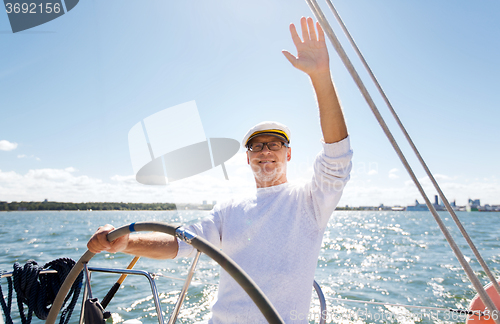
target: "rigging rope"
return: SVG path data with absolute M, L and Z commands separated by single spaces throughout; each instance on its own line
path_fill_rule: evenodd
M 6 319 L 6 324 L 13 324 L 12 321 L 10 313 L 11 313 L 12 298 L 13 288 L 12 284 L 12 280 L 9 276 L 8 279 L 8 304 L 5 303 L 5 301 L 0 283 L 0 303 L 2 307 L 4 315 L 5 315 Z
M 463 255 L 460 249 L 447 229 L 445 225 L 427 196 L 417 178 L 384 120 L 359 75 L 341 45 L 319 6 L 315 0 L 306 0 L 307 3 L 330 40 L 335 49 L 364 97 L 383 130 L 411 178 L 424 199 L 428 207 L 435 219 L 453 251 L 481 299 L 488 308 L 498 314 L 498 310 L 486 292 L 475 274 Z M 500 324 L 500 319 L 495 319 L 495 323 Z M 447 209 L 453 209 L 447 203 Z M 419 153 L 418 155 L 420 160 L 424 162 Z M 454 217 L 455 222 L 459 222 L 458 218 Z M 441 190 L 437 191 L 444 197 Z M 413 142 L 409 143 L 413 146 Z M 428 170 L 426 166 L 423 167 Z
M 382 97 L 394 118 L 424 169 L 438 193 L 447 210 L 451 216 L 465 239 L 499 295 L 500 295 L 500 286 L 486 263 L 458 218 L 456 214 L 427 165 L 420 154 L 418 150 L 396 112 L 384 91 L 355 42 L 333 4 L 330 0 L 325 0 L 352 46 Z
M 37 264 L 34 260 L 30 260 L 23 266 L 16 262 L 13 266 L 13 271 L 8 278 L 8 290 L 7 305 L 5 302 L 3 293 L 0 284 L 0 301 L 6 320 L 6 324 L 13 324 L 11 312 L 13 289 L 17 296 L 17 303 L 22 324 L 27 324 L 31 323 L 33 312 L 40 319 L 45 320 L 50 310 L 50 308 L 62 284 L 76 262 L 68 258 L 61 258 L 52 261 L 46 264 L 42 267 Z M 71 297 L 71 301 L 61 314 L 60 324 L 67 324 L 71 316 L 79 296 L 83 279 L 83 273 L 81 273 L 73 285 L 69 293 L 66 297 L 63 305 L 67 303 Z M 40 275 L 41 271 L 47 269 L 55 270 L 57 272 Z M 24 304 L 28 305 L 28 315 L 25 314 Z

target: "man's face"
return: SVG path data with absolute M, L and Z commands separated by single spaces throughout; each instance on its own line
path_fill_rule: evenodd
M 286 182 L 286 162 L 290 161 L 291 157 L 291 149 L 283 145 L 278 151 L 270 151 L 266 144 L 261 151 L 257 152 L 247 151 L 247 162 L 251 167 L 258 187 L 266 187 L 270 185 L 277 185 Z M 275 136 L 263 135 L 255 138 L 250 141 L 249 144 L 275 142 L 282 142 L 283 140 Z

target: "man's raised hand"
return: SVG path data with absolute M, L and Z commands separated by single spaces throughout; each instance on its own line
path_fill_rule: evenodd
M 302 17 L 300 22 L 302 31 L 302 41 L 298 34 L 294 24 L 290 24 L 290 30 L 292 38 L 297 50 L 297 57 L 285 50 L 281 51 L 294 67 L 306 73 L 311 77 L 317 74 L 329 73 L 329 58 L 325 40 L 325 35 L 319 23 L 316 23 L 317 33 L 312 18 L 308 18 Z

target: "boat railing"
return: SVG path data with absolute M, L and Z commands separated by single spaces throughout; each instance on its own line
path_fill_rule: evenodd
M 157 288 L 155 283 L 155 279 L 159 275 L 142 270 L 111 268 L 89 267 L 84 267 L 88 269 L 89 273 L 96 272 L 143 276 L 148 280 L 153 298 L 157 314 L 159 324 L 165 324 L 164 320 Z M 193 260 L 193 261 L 181 292 L 167 323 L 172 324 L 176 322 L 181 306 L 185 298 L 201 253 L 199 251 Z M 320 324 L 326 323 L 327 314 L 325 297 L 318 283 L 314 280 L 313 287 L 318 297 L 320 305 Z M 83 296 L 83 300 L 88 299 L 90 282 L 84 284 Z M 79 324 L 84 324 L 84 307 L 85 303 L 82 303 Z M 55 270 L 41 270 L 39 274 L 54 274 L 58 272 Z M 12 277 L 12 272 L 1 273 L 0 278 Z
M 159 324 L 165 324 L 164 319 L 160 303 L 158 291 L 154 280 L 161 275 L 142 270 L 125 269 L 115 268 L 109 268 L 91 267 L 84 264 L 84 272 L 88 273 L 85 277 L 85 281 L 83 293 L 83 301 L 87 300 L 91 287 L 90 283 L 91 279 L 91 273 L 94 272 L 109 273 L 125 275 L 133 275 L 146 277 L 149 283 L 155 306 Z M 176 322 L 180 309 L 185 298 L 201 253 L 199 250 L 194 258 L 184 283 L 183 287 L 167 323 L 168 324 L 172 324 Z M 320 305 L 320 319 L 319 324 L 323 324 L 326 323 L 327 313 L 325 297 L 318 283 L 314 280 L 313 287 L 318 297 Z M 85 311 L 84 312 L 85 303 L 82 302 L 79 324 L 83 324 Z M 54 274 L 58 271 L 50 269 L 51 270 L 41 270 L 39 274 Z M 12 277 L 12 272 L 1 273 L 0 278 Z
M 38 273 L 43 274 L 56 274 L 57 272 L 56 270 L 48 269 L 46 270 L 42 270 Z M 0 279 L 3 278 L 5 278 L 12 277 L 13 273 L 14 272 L 5 272 L 1 274 L 0 275 Z
M 107 268 L 87 267 L 90 273 L 94 272 L 111 273 L 117 274 L 136 275 L 142 276 L 146 277 L 150 285 L 151 290 L 158 318 L 158 324 L 164 324 L 163 314 L 161 310 L 158 291 L 154 280 L 156 275 L 143 270 L 123 269 Z M 83 300 L 87 300 L 89 291 L 88 287 L 89 285 L 87 283 L 84 285 Z M 82 324 L 84 323 L 84 302 L 82 304 L 79 323 Z
M 89 272 L 96 272 L 120 274 L 133 275 L 137 275 L 146 277 L 150 285 L 151 290 L 157 314 L 158 314 L 158 324 L 165 324 L 164 320 L 157 288 L 155 283 L 155 279 L 159 275 L 142 270 L 119 269 L 115 268 L 106 268 L 88 267 Z M 177 300 L 173 311 L 168 320 L 167 324 L 172 324 L 176 322 L 180 309 L 185 298 L 201 253 L 202 252 L 198 252 L 193 261 L 180 294 Z M 325 324 L 327 316 L 326 299 L 320 286 L 314 279 L 313 283 L 313 287 L 317 295 L 320 305 L 320 319 L 319 324 Z M 82 305 L 79 324 L 84 324 L 84 302 Z M 84 284 L 83 300 L 88 299 L 88 285 Z

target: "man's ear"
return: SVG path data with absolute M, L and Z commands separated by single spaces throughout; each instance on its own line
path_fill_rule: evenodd
M 248 151 L 247 150 L 246 154 L 247 158 L 247 164 L 251 165 L 250 164 Z
M 287 154 L 287 161 L 290 161 L 291 159 L 291 149 L 292 148 L 288 147 Z

